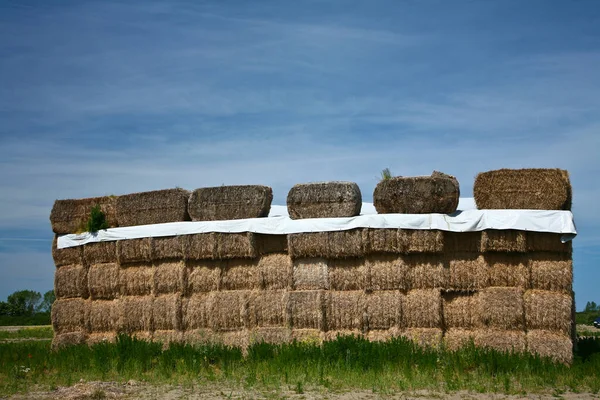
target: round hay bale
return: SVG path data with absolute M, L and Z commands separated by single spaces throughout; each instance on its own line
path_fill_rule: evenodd
M 360 214 L 362 203 L 362 198 L 360 190 L 357 184 L 353 182 L 321 182 L 317 183 L 312 183 L 298 184 L 291 188 L 287 197 L 287 205 L 290 219 L 319 218 L 352 217 Z
M 238 186 L 225 186 L 204 188 L 200 188 L 193 191 L 189 199 L 188 208 L 189 214 L 193 221 L 204 221 L 227 220 L 266 217 L 269 212 L 273 195 L 271 187 L 256 185 L 240 185 Z

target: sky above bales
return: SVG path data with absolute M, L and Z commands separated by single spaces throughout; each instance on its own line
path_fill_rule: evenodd
M 561 1 L 457 1 L 433 0 L 260 2 L 230 1 L 179 2 L 53 1 L 3 0 L 0 4 L 0 283 L 0 301 L 17 289 L 50 290 L 54 271 L 50 250 L 52 235 L 48 218 L 54 200 L 178 187 L 189 189 L 225 184 L 264 184 L 274 187 L 274 204 L 284 204 L 288 190 L 297 182 L 345 180 L 358 182 L 365 201 L 370 201 L 380 171 L 387 166 L 397 175 L 425 175 L 436 169 L 458 176 L 463 196 L 471 196 L 476 173 L 497 168 L 554 167 L 569 169 L 574 190 L 574 212 L 579 233 L 574 242 L 575 287 L 578 310 L 588 301 L 599 301 L 600 265 L 600 52 L 600 4 L 597 0 Z

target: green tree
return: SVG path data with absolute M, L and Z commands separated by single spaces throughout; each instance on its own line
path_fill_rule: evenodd
M 593 301 L 590 302 L 588 301 L 585 308 L 584 312 L 589 312 L 600 311 L 600 307 Z
M 9 308 L 9 315 L 18 316 L 30 316 L 34 314 L 41 299 L 41 295 L 39 292 L 28 290 L 21 290 L 14 293 L 8 296 L 7 301 Z
M 52 304 L 54 303 L 55 299 L 55 295 L 54 290 L 51 290 L 44 293 L 42 300 L 38 306 L 37 308 L 37 312 L 44 313 L 50 312 L 51 310 Z

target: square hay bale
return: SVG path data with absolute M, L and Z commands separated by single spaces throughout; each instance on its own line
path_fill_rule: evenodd
M 58 350 L 70 346 L 74 345 L 78 345 L 86 343 L 87 335 L 85 332 L 77 331 L 79 332 L 73 332 L 58 334 L 53 338 L 51 348 L 54 350 Z
M 267 217 L 269 212 L 273 196 L 271 187 L 259 185 L 238 185 L 236 186 L 224 186 L 201 188 L 194 190 L 189 198 L 188 207 L 189 214 L 193 221 L 205 221 L 228 220 Z
M 444 251 L 444 235 L 443 231 L 433 230 L 412 230 L 400 229 L 398 232 L 398 238 L 399 244 L 403 250 L 404 253 L 439 253 Z
M 187 208 L 188 199 L 191 193 L 182 189 L 167 189 L 154 191 L 129 194 L 118 197 L 116 203 L 116 213 L 118 224 L 120 227 L 184 221 L 189 221 L 190 219 Z
M 210 328 L 210 314 L 212 307 L 213 294 L 209 293 L 205 293 L 201 294 L 195 294 L 187 298 L 183 298 L 181 308 L 182 312 L 182 329 L 186 330 L 203 329 Z
M 364 256 L 365 252 L 363 241 L 362 229 L 352 229 L 352 230 L 328 232 L 328 253 L 323 256 L 330 258 L 337 259 L 341 258 L 358 257 Z
M 151 264 L 130 264 L 130 266 L 120 268 L 118 276 L 119 282 L 119 294 L 125 296 L 143 296 L 152 294 L 154 283 L 154 269 Z
M 163 346 L 163 350 L 168 349 L 172 343 L 184 343 L 184 339 L 183 332 L 175 330 L 157 330 L 152 333 L 152 341 L 157 343 L 161 343 Z
M 525 292 L 524 299 L 526 325 L 528 330 L 539 329 L 563 333 L 567 336 L 571 334 L 572 323 L 571 312 L 573 299 L 571 295 L 567 294 L 540 290 L 530 290 Z
M 343 330 L 328 331 L 321 334 L 323 341 L 333 341 L 343 337 L 356 337 L 354 338 L 364 337 L 363 332 L 359 330 L 355 330 L 341 329 Z
M 293 263 L 291 257 L 284 253 L 275 253 L 264 255 L 258 260 L 258 265 L 261 287 L 262 289 L 273 290 L 291 288 L 293 283 Z
M 370 330 L 386 330 L 400 325 L 401 321 L 404 295 L 398 291 L 375 291 L 365 296 L 365 313 L 366 315 L 364 328 Z
M 289 292 L 288 303 L 288 311 L 290 318 L 291 326 L 295 329 L 313 329 L 324 330 L 324 317 L 326 302 L 326 292 L 318 290 L 311 291 L 295 291 Z
M 531 271 L 531 288 L 536 289 L 554 291 L 568 293 L 572 292 L 573 276 L 573 263 L 570 255 L 553 253 L 535 253 L 530 258 L 529 264 Z
M 242 329 L 242 330 L 219 332 L 219 334 L 215 336 L 217 342 L 231 348 L 237 348 L 241 349 L 243 355 L 247 357 L 247 349 L 250 344 L 250 332 L 246 329 Z
M 168 294 L 155 297 L 153 301 L 152 317 L 153 330 L 181 330 L 181 296 L 178 294 Z
M 442 342 L 443 334 L 443 330 L 438 328 L 408 328 L 402 332 L 401 336 L 413 342 L 420 347 L 437 349 L 441 346 Z
M 288 249 L 287 239 L 287 235 L 256 234 L 254 234 L 258 253 L 261 255 L 267 254 L 278 253 L 287 253 Z
M 150 331 L 134 331 L 136 332 L 131 332 L 127 334 L 136 339 L 139 340 L 148 342 L 152 341 L 152 332 Z
M 410 288 L 417 289 L 444 288 L 448 286 L 448 269 L 440 256 L 423 254 L 415 254 L 413 255 L 407 255 L 403 257 L 404 262 L 409 266 L 408 274 L 409 280 L 408 284 Z
M 58 235 L 55 235 L 52 244 L 52 255 L 54 262 L 57 267 L 65 265 L 83 264 L 83 246 L 78 246 L 61 249 L 57 249 L 57 241 Z
M 152 238 L 152 255 L 151 257 L 153 261 L 158 261 L 168 259 L 184 259 L 185 241 L 190 238 L 184 236 L 172 236 L 168 237 L 158 237 Z
M 185 263 L 182 261 L 164 261 L 155 263 L 154 278 L 154 293 L 158 294 L 183 293 L 187 287 L 187 272 Z
M 72 299 L 60 299 L 55 301 L 52 306 L 51 313 L 51 318 L 52 324 L 55 334 L 60 334 L 68 332 L 86 331 L 85 316 L 87 304 L 85 300 L 78 298 Z
M 475 290 L 484 288 L 488 286 L 490 281 L 489 268 L 482 255 L 474 253 L 453 254 L 447 262 L 449 267 L 448 270 L 448 283 L 447 288 L 454 290 Z
M 304 258 L 327 257 L 329 251 L 328 240 L 328 232 L 315 232 L 309 233 L 288 234 L 288 252 L 292 258 Z
M 292 333 L 289 328 L 281 327 L 264 327 L 260 328 L 256 328 L 250 331 L 250 344 L 259 343 L 265 343 L 276 344 L 276 345 L 288 343 L 290 342 L 292 337 Z
M 524 312 L 523 289 L 512 287 L 490 287 L 480 291 L 477 296 L 476 320 L 479 327 L 487 327 L 506 330 L 520 330 L 524 329 Z
M 83 246 L 83 252 L 84 264 L 88 265 L 104 263 L 117 263 L 116 246 L 116 242 L 100 242 L 87 244 Z
M 204 260 L 206 259 L 211 260 L 217 258 L 217 238 L 216 233 L 203 233 L 199 234 L 187 235 L 182 237 L 184 252 L 184 256 L 186 260 Z
M 477 298 L 475 294 L 471 292 L 448 292 L 443 294 L 443 311 L 444 325 L 446 329 L 451 328 L 456 328 L 469 329 L 473 328 L 475 324 L 474 311 L 477 307 Z
M 303 343 L 316 345 L 322 343 L 323 339 L 322 331 L 319 329 L 292 329 L 291 334 L 291 340 L 299 343 Z
M 88 271 L 88 286 L 90 295 L 92 299 L 114 299 L 119 294 L 120 288 L 120 282 L 119 277 L 120 269 L 117 263 L 102 263 L 91 265 Z
M 248 326 L 253 328 L 256 327 L 286 327 L 288 323 L 287 307 L 288 301 L 288 295 L 286 290 L 267 290 L 265 291 L 252 291 L 249 296 L 248 307 Z
M 518 252 L 522 253 L 527 252 L 527 239 L 526 232 L 515 230 L 495 230 L 489 229 L 481 232 L 481 252 Z
M 87 277 L 87 268 L 80 264 L 78 265 L 66 265 L 62 266 L 55 271 L 54 280 L 54 288 L 55 294 L 57 299 L 66 298 L 71 298 L 76 297 L 87 298 L 89 295 Z
M 483 348 L 487 348 L 502 352 L 506 352 L 521 353 L 526 351 L 526 335 L 524 331 L 520 330 L 483 329 L 476 329 L 473 338 L 475 346 Z
M 208 292 L 219 290 L 222 270 L 221 265 L 224 261 L 208 260 L 203 261 L 187 261 L 187 288 L 186 293 L 188 294 Z
M 329 291 L 326 298 L 325 319 L 326 329 L 330 331 L 351 330 L 362 331 L 366 308 L 365 295 L 364 291 L 359 290 L 353 291 Z
M 290 219 L 321 218 L 352 217 L 360 214 L 362 203 L 362 198 L 360 189 L 356 183 L 352 182 L 320 182 L 316 183 L 295 184 L 290 190 L 287 197 L 287 206 Z
M 221 291 L 213 293 L 213 297 L 211 303 L 211 308 L 209 316 L 209 321 L 213 330 L 218 331 L 230 331 L 242 329 L 247 325 L 248 309 L 248 299 L 249 295 L 248 291 L 236 290 L 234 291 Z
M 331 290 L 369 290 L 371 286 L 369 280 L 369 268 L 364 259 L 358 259 L 334 259 L 328 261 L 329 286 Z
M 368 340 L 372 342 L 385 342 L 401 336 L 402 332 L 398 327 L 392 327 L 394 328 L 379 330 L 369 330 L 365 337 Z
M 362 238 L 365 254 L 376 253 L 403 253 L 403 243 L 399 243 L 398 238 L 398 229 L 362 229 L 363 240 Z
M 60 234 L 66 234 L 83 232 L 87 231 L 87 223 L 90 217 L 91 209 L 96 206 L 100 206 L 100 210 L 104 213 L 106 221 L 110 227 L 114 227 L 118 226 L 116 216 L 116 196 L 106 196 L 93 198 L 79 199 L 56 200 L 53 206 L 50 217 L 53 232 Z
M 87 327 L 90 332 L 98 333 L 99 332 L 113 332 L 121 330 L 122 324 L 122 306 L 118 300 L 97 300 L 89 302 L 87 312 Z
M 409 273 L 411 269 L 402 256 L 391 254 L 378 254 L 369 256 L 364 260 L 369 269 L 371 290 L 407 290 L 410 288 L 411 278 Z
M 561 240 L 562 234 L 558 233 L 538 232 L 530 231 L 526 233 L 527 241 L 527 248 L 529 252 L 541 252 L 564 253 L 568 255 L 572 254 L 572 241 L 570 240 L 564 243 Z
M 221 259 L 246 258 L 256 258 L 258 255 L 254 234 L 250 232 L 243 233 L 215 233 L 217 245 L 216 254 L 216 258 Z
M 258 266 L 258 260 L 240 259 L 233 259 L 231 260 L 224 260 L 221 264 L 222 268 L 221 277 L 220 289 L 225 290 L 244 290 L 261 289 L 261 275 Z
M 299 290 L 322 289 L 329 289 L 329 277 L 327 261 L 321 258 L 302 258 L 293 260 L 293 288 Z
M 571 187 L 567 171 L 558 169 L 500 169 L 477 174 L 473 188 L 474 196 L 478 209 L 528 209 L 551 210 L 571 210 Z
M 184 343 L 191 345 L 200 345 L 213 344 L 217 342 L 216 337 L 218 334 L 214 332 L 210 329 L 203 329 L 193 329 L 187 330 L 182 332 L 182 339 Z
M 438 328 L 442 326 L 443 319 L 442 316 L 442 302 L 441 291 L 438 289 L 416 289 L 408 292 L 404 299 L 402 313 L 403 327 L 428 328 Z
M 573 362 L 573 344 L 569 336 L 567 336 L 548 331 L 540 330 L 529 330 L 527 333 L 527 348 L 530 353 L 537 354 L 542 357 L 548 357 L 557 362 L 569 365 Z
M 486 262 L 489 267 L 490 282 L 490 286 L 496 286 L 519 287 L 525 289 L 530 288 L 530 272 L 528 260 L 529 256 L 517 253 L 487 253 L 484 257 Z
M 115 343 L 117 339 L 117 332 L 102 332 L 100 333 L 92 333 L 88 334 L 86 342 L 88 346 L 92 346 L 103 343 Z
M 465 347 L 474 342 L 474 332 L 471 330 L 459 328 L 450 328 L 445 331 L 443 341 L 444 345 L 448 350 L 452 351 L 456 351 L 460 349 Z
M 443 233 L 444 235 L 444 253 L 452 255 L 454 253 L 479 253 L 481 250 L 481 232 L 453 232 L 447 231 Z
M 119 264 L 121 265 L 129 263 L 150 262 L 152 258 L 152 237 L 138 239 L 122 240 L 117 241 L 116 244 L 117 259 Z
M 129 297 L 123 297 L 118 300 L 118 303 L 121 310 L 122 320 L 122 328 L 125 333 L 130 334 L 137 332 L 150 332 L 152 328 L 152 319 L 154 300 L 153 296 L 131 296 Z M 142 335 L 145 341 L 147 339 Z

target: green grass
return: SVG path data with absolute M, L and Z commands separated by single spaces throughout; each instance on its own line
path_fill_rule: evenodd
M 571 367 L 553 363 L 548 360 L 529 355 L 506 354 L 470 347 L 457 352 L 424 350 L 401 338 L 383 343 L 373 343 L 360 338 L 346 337 L 320 345 L 297 343 L 279 345 L 257 344 L 250 347 L 246 357 L 237 349 L 217 345 L 193 347 L 176 343 L 163 351 L 161 345 L 121 336 L 115 344 L 103 343 L 88 347 L 84 345 L 69 347 L 59 351 L 51 351 L 49 342 L 0 343 L 0 396 L 18 392 L 25 392 L 34 385 L 50 388 L 59 385 L 70 385 L 81 380 L 105 380 L 123 382 L 133 379 L 156 383 L 189 384 L 193 383 L 220 382 L 268 390 L 285 388 L 300 393 L 310 389 L 329 390 L 343 390 L 362 389 L 385 394 L 408 390 L 428 389 L 438 391 L 453 391 L 462 390 L 519 394 L 526 392 L 553 391 L 600 391 L 600 340 L 590 338 L 579 342 L 579 352 Z
M 6 331 L 0 330 L 0 340 L 7 339 L 52 339 L 54 335 L 53 330 L 51 326 L 45 326 L 41 327 L 24 328 L 14 331 Z
M 45 325 L 49 325 L 51 322 L 50 312 L 45 313 L 37 313 L 31 316 L 18 316 L 0 315 L 0 326 L 24 326 Z

